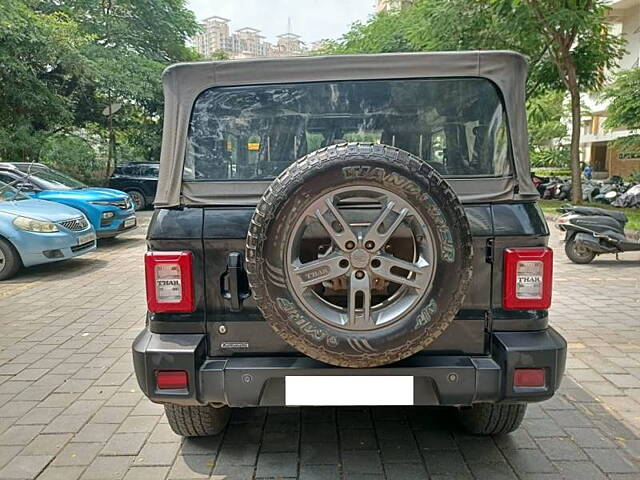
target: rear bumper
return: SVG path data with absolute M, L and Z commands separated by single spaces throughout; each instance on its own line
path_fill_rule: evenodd
M 389 366 L 367 369 L 352 369 L 335 367 L 304 357 L 249 357 L 207 358 L 205 335 L 155 334 L 146 329 L 138 335 L 133 344 L 133 356 L 136 375 L 141 389 L 154 402 L 188 405 L 225 404 L 233 407 L 285 405 L 285 377 L 299 375 L 312 376 L 316 375 L 349 376 L 359 375 L 372 376 L 389 375 L 414 377 L 414 404 L 462 406 L 483 402 L 535 402 L 550 398 L 558 388 L 564 371 L 566 355 L 566 342 L 554 329 L 529 332 L 496 332 L 491 335 L 491 356 L 434 356 L 418 355 Z M 189 389 L 174 391 L 157 391 L 155 384 L 155 372 L 159 370 L 184 370 L 188 373 Z M 513 373 L 516 368 L 545 368 L 546 387 L 519 389 L 513 387 Z

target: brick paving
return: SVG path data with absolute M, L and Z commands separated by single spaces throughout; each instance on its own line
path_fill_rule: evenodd
M 568 263 L 555 232 L 551 243 L 556 249 L 556 277 L 552 323 L 565 335 L 570 345 L 567 374 L 559 394 L 550 401 L 530 407 L 522 428 L 512 435 L 489 438 L 470 437 L 460 431 L 449 411 L 425 408 L 384 408 L 248 409 L 235 411 L 228 429 L 218 437 L 183 441 L 170 431 L 161 407 L 146 400 L 139 390 L 132 372 L 130 344 L 144 323 L 145 307 L 141 255 L 144 250 L 144 232 L 139 230 L 119 239 L 103 243 L 96 252 L 69 262 L 33 268 L 0 285 L 0 479 L 189 479 L 210 478 L 220 480 L 266 478 L 402 480 L 423 479 L 640 479 L 640 254 L 624 254 L 619 263 L 612 257 L 603 257 L 587 267 Z

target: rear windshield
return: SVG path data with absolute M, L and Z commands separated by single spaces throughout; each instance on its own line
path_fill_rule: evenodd
M 510 153 L 506 120 L 503 104 L 495 86 L 489 80 L 476 78 L 428 79 L 352 81 L 213 88 L 202 93 L 195 102 L 190 122 L 184 174 L 185 181 L 265 180 L 274 178 L 293 161 L 319 148 L 338 143 L 361 141 L 392 145 L 415 154 L 445 176 L 502 176 L 510 173 Z

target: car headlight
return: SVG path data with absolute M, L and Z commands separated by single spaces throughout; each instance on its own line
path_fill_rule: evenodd
M 120 200 L 102 201 L 90 201 L 89 203 L 93 204 L 94 205 L 105 206 L 109 206 L 116 207 L 120 209 L 126 209 L 130 208 L 129 201 L 128 197 L 125 199 Z
M 12 221 L 15 227 L 21 230 L 32 232 L 43 233 L 54 233 L 59 231 L 56 225 L 51 222 L 38 220 L 26 217 L 18 216 Z

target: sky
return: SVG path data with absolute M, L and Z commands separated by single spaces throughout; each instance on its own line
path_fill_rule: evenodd
M 357 20 L 365 21 L 374 11 L 375 0 L 188 0 L 188 7 L 193 10 L 200 21 L 211 16 L 220 16 L 231 20 L 230 25 L 232 31 L 246 27 L 258 28 L 269 42 L 275 42 L 278 34 L 287 33 L 288 18 L 291 18 L 293 33 L 302 35 L 302 40 L 309 43 L 326 38 L 336 39 L 348 31 L 350 25 Z

